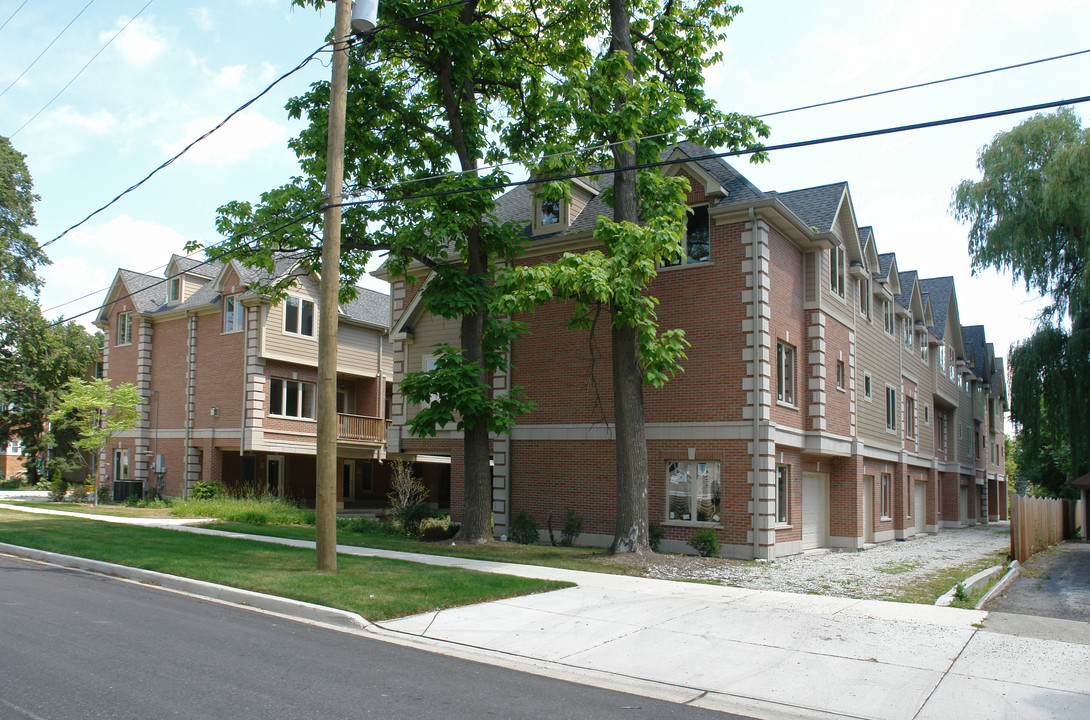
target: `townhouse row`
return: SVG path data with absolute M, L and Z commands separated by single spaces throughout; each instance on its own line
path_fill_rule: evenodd
M 722 160 L 692 160 L 712 153 L 684 142 L 672 150 L 670 172 L 688 177 L 690 214 L 682 256 L 665 259 L 649 293 L 659 300 L 658 315 L 662 328 L 683 328 L 689 345 L 683 371 L 662 388 L 645 391 L 650 520 L 664 528 L 666 550 L 685 551 L 695 529 L 712 528 L 729 557 L 773 559 L 820 547 L 860 549 L 868 545 L 1007 517 L 1003 417 L 1007 402 L 1004 368 L 981 326 L 963 326 L 952 277 L 925 278 L 899 267 L 894 253 L 880 253 L 874 228 L 859 224 L 846 182 L 784 193 L 763 192 Z M 493 509 L 496 536 L 503 535 L 519 510 L 557 526 L 571 507 L 585 519 L 581 541 L 605 545 L 612 539 L 616 488 L 608 334 L 567 330 L 570 308 L 555 301 L 522 317 L 529 331 L 510 347 L 510 371 L 492 378 L 496 394 L 519 385 L 536 406 L 508 433 L 492 437 Z M 410 436 L 405 423 L 420 409 L 404 401 L 397 389 L 404 373 L 429 369 L 436 343 L 458 344 L 458 325 L 426 313 L 419 296 L 428 273 L 421 268 L 419 283 L 393 282 L 390 321 L 393 359 L 390 452 L 419 460 L 426 476 L 446 471 L 457 518 L 462 490 L 461 435 L 451 427 L 428 439 Z M 592 229 L 597 216 L 610 213 L 601 196 L 612 179 L 605 174 L 596 182 L 573 180 L 568 200 L 542 200 L 531 184 L 502 196 L 496 215 L 523 223 L 528 243 L 519 263 L 541 263 L 594 247 Z

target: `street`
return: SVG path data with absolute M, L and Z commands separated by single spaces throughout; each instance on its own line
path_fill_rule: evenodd
M 0 720 L 53 720 L 83 718 L 221 718 L 256 719 L 365 717 L 370 718 L 724 718 L 724 714 L 575 684 L 425 652 L 96 575 L 0 556 Z

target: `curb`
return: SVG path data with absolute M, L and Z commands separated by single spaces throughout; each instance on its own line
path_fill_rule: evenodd
M 950 606 L 958 589 L 958 585 L 962 586 L 966 593 L 971 593 L 994 577 L 1003 571 L 1003 565 L 996 565 L 977 573 L 957 584 L 949 590 L 934 603 L 937 606 Z M 974 609 L 980 609 L 979 603 Z
M 349 630 L 371 630 L 374 626 L 360 615 L 346 611 L 310 603 L 163 573 L 13 545 L 0 542 L 0 553 L 18 557 L 151 585 L 212 600 L 246 607 Z
M 1001 580 L 986 593 L 975 606 L 975 609 L 981 609 L 986 603 L 1006 589 L 1020 574 L 1020 563 L 1015 559 L 1010 565 L 1008 571 Z

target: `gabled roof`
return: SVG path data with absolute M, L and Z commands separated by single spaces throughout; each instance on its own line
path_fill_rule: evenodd
M 883 253 L 878 255 L 879 267 L 878 272 L 875 279 L 885 279 L 889 278 L 891 269 L 894 263 L 895 257 L 895 253 Z
M 913 310 L 912 303 L 914 293 L 917 291 L 917 272 L 913 270 L 909 271 L 898 271 L 898 280 L 901 292 L 896 297 L 897 302 L 906 309 Z
M 962 332 L 967 354 L 967 359 L 971 360 L 970 368 L 977 377 L 987 380 L 991 376 L 990 368 L 986 368 L 988 357 L 984 325 L 963 326 Z
M 371 325 L 388 329 L 390 322 L 390 296 L 384 293 L 360 287 L 356 287 L 357 295 L 353 300 L 340 306 L 340 313 L 348 318 Z
M 766 194 L 776 197 L 804 223 L 819 232 L 830 232 L 835 221 L 847 188 L 847 182 L 839 182 L 810 188 L 782 193 L 770 192 Z
M 934 320 L 932 331 L 940 340 L 944 340 L 950 303 L 953 298 L 954 282 L 952 276 L 946 276 L 937 278 L 919 279 L 921 291 L 926 292 L 931 301 Z
M 166 284 L 163 278 L 148 275 L 124 269 L 118 269 L 118 277 L 124 284 L 125 291 L 130 297 L 137 312 L 144 313 L 151 313 L 163 307 L 166 302 Z
M 190 274 L 210 280 L 216 277 L 223 265 L 222 261 L 216 260 L 202 261 L 173 253 L 166 267 L 167 275 L 182 273 Z

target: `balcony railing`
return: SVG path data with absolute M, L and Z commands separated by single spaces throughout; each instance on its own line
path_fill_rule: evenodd
M 389 423 L 385 419 L 338 413 L 338 440 L 344 441 L 383 444 L 387 443 Z

